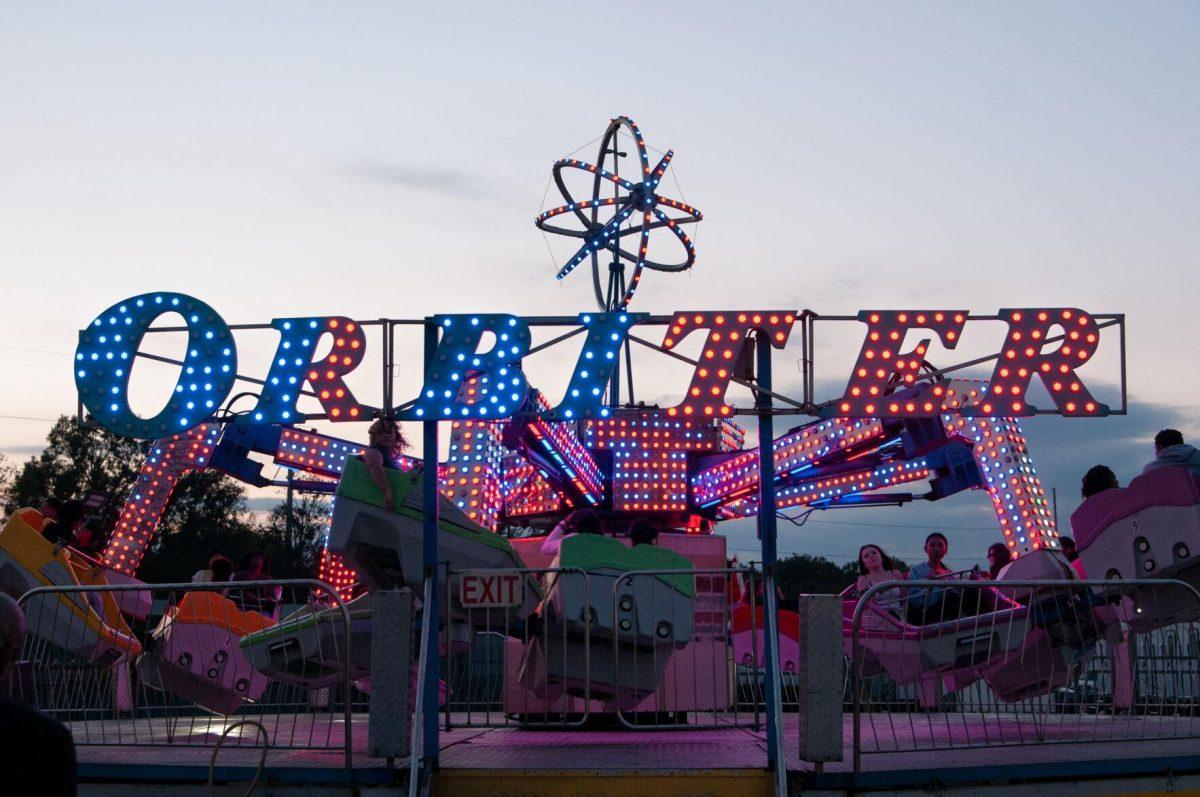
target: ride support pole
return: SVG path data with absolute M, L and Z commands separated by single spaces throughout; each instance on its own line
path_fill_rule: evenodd
M 423 567 L 425 579 L 432 580 L 431 600 L 423 609 L 423 622 L 436 624 L 426 636 L 428 643 L 424 654 L 426 658 L 426 677 L 421 698 L 423 707 L 423 750 L 419 752 L 433 768 L 437 767 L 439 755 L 439 718 L 438 705 L 440 670 L 438 655 L 438 634 L 434 633 L 439 616 L 438 555 L 439 488 L 438 481 L 438 421 L 423 421 L 423 457 L 424 461 L 423 500 Z M 431 319 L 426 319 L 424 343 L 426 371 L 430 367 L 438 341 L 438 325 Z M 416 757 L 418 750 L 411 753 Z
M 777 557 L 776 534 L 776 493 L 774 479 L 772 398 L 771 343 L 767 335 L 759 330 L 756 336 L 756 385 L 761 388 L 756 394 L 756 408 L 758 412 L 759 462 L 760 472 L 758 526 L 764 575 L 763 610 L 765 631 L 764 666 L 768 768 L 774 772 L 777 766 L 777 746 L 780 732 L 779 716 L 774 707 L 779 697 L 776 693 L 776 670 L 778 665 L 774 654 L 778 628 L 775 588 L 775 573 Z

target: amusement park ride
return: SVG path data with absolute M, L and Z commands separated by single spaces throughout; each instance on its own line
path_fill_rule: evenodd
M 234 332 L 209 305 L 181 293 L 149 293 L 112 305 L 81 332 L 75 371 L 81 400 L 95 422 L 121 434 L 153 441 L 103 557 L 110 578 L 133 578 L 180 477 L 210 468 L 257 487 L 277 484 L 263 474 L 264 460 L 304 475 L 303 488 L 334 495 L 330 532 L 319 576 L 347 598 L 358 651 L 369 649 L 372 593 L 404 586 L 419 592 L 445 562 L 451 570 L 511 571 L 516 620 L 568 623 L 610 654 L 591 658 L 619 668 L 625 647 L 654 648 L 656 669 L 631 680 L 598 665 L 581 681 L 579 641 L 545 653 L 508 641 L 505 688 L 533 690 L 546 704 L 584 694 L 603 707 L 637 706 L 660 688 L 665 667 L 699 654 L 699 628 L 712 622 L 712 604 L 726 608 L 728 584 L 692 578 L 688 571 L 727 567 L 722 521 L 757 516 L 768 580 L 775 560 L 776 514 L 791 508 L 827 509 L 938 500 L 966 491 L 986 491 L 1013 561 L 999 581 L 1073 577 L 1018 419 L 1038 412 L 1091 417 L 1125 411 L 1106 406 L 1094 398 L 1076 372 L 1092 358 L 1106 327 L 1124 333 L 1122 316 L 1096 316 L 1074 308 L 1021 308 L 980 317 L 955 309 L 873 310 L 838 318 L 792 309 L 680 311 L 661 317 L 628 310 L 644 272 L 691 269 L 697 252 L 684 227 L 701 221 L 700 210 L 658 193 L 673 152 L 652 161 L 638 126 L 621 116 L 605 129 L 594 165 L 570 157 L 554 163 L 553 178 L 564 202 L 537 215 L 538 228 L 579 242 L 557 277 L 590 262 L 598 310 L 570 318 L 458 313 L 419 320 L 425 332 L 424 385 L 414 399 L 395 405 L 387 378 L 383 408 L 360 404 L 344 378 L 364 360 L 369 330 L 381 330 L 386 374 L 391 374 L 393 321 L 359 321 L 343 316 L 273 319 L 280 341 L 269 372 L 261 380 L 239 374 Z M 193 592 L 159 626 L 155 650 L 142 652 L 114 603 L 93 606 L 72 592 L 60 598 L 91 632 L 88 659 L 136 660 L 144 680 L 224 714 L 259 696 L 270 679 L 324 686 L 349 665 L 357 679 L 369 677 L 370 655 L 359 653 L 350 662 L 316 661 L 320 634 L 336 634 L 340 616 L 314 622 L 311 608 L 284 619 L 241 609 L 214 592 Z M 1179 577 L 1200 585 L 1200 494 L 1190 477 L 1169 474 L 1143 478 L 1085 503 L 1073 520 L 1083 563 L 1094 577 Z M 956 689 L 983 677 L 1003 699 L 1020 699 L 1058 687 L 1067 668 L 1040 671 L 1073 652 L 1026 617 L 1039 608 L 999 591 L 991 610 L 1000 623 L 1028 630 L 1007 635 L 1011 647 L 1051 651 L 1023 669 L 1011 650 L 996 650 L 994 660 L 956 659 L 957 622 L 915 625 L 879 606 L 862 633 L 868 656 L 876 638 L 903 638 L 910 647 L 875 664 L 901 684 L 937 680 Z M 189 342 L 174 395 L 157 417 L 141 418 L 128 407 L 128 376 L 142 340 L 160 314 L 182 314 Z M 0 582 L 14 594 L 39 585 L 76 583 L 88 568 L 15 516 L 0 535 Z M 389 470 L 392 507 L 360 458 L 364 444 L 301 427 L 308 420 L 361 423 L 383 416 L 422 424 L 424 459 L 399 457 Z M 765 651 L 768 671 L 798 668 L 797 623 L 767 589 L 760 608 L 734 597 L 731 661 L 741 665 L 750 648 Z M 864 342 L 843 395 L 820 403 L 812 393 L 812 325 L 830 319 L 865 324 Z M 632 342 L 694 366 L 685 396 L 675 406 L 651 407 L 632 402 Z M 904 349 L 910 330 L 934 335 L 952 350 L 971 320 L 1005 321 L 1004 343 L 993 357 L 938 370 L 926 362 L 932 336 Z M 529 384 L 522 360 L 576 336 L 583 340 L 570 380 L 558 404 Z M 795 400 L 772 390 L 771 357 L 799 328 L 804 350 L 805 396 Z M 579 508 L 595 510 L 608 536 L 567 536 L 556 556 L 541 553 L 546 530 Z M 235 416 L 221 408 L 237 379 L 257 385 L 257 405 Z M 639 517 L 651 518 L 662 530 L 655 546 L 630 546 L 622 533 Z M 549 567 L 586 571 L 598 600 L 586 606 L 578 577 L 537 578 L 525 572 Z M 313 654 L 302 667 L 285 667 L 272 654 L 282 643 Z M 1036 375 L 1056 407 L 1037 411 L 1024 397 Z M 753 390 L 753 407 L 725 403 L 731 382 Z M 660 232 L 681 257 L 652 259 L 651 238 Z M 958 378 L 952 371 L 995 360 L 989 379 Z M 775 437 L 773 418 L 807 414 L 811 419 Z M 759 443 L 750 449 L 736 416 L 755 416 Z M 457 591 L 448 607 L 426 606 L 426 616 L 462 617 Z M 696 360 L 677 351 L 688 335 L 705 336 Z M 449 457 L 437 462 L 439 421 L 449 424 Z M 531 328 L 565 331 L 548 343 L 532 346 Z M 634 587 L 620 576 L 635 571 L 666 573 Z M 53 642 L 57 630 L 32 617 L 31 632 Z M 568 177 L 590 181 L 590 195 L 577 199 Z M 637 336 L 650 326 L 664 328 L 660 344 Z M 663 605 L 682 622 L 654 625 Z M 1138 614 L 1148 628 L 1178 618 Z M 301 396 L 321 404 L 320 414 L 299 410 Z M 762 639 L 780 632 L 778 661 Z M 1119 530 L 1141 517 L 1140 535 Z M 629 402 L 620 401 L 623 369 Z M 323 339 L 331 351 L 314 359 Z

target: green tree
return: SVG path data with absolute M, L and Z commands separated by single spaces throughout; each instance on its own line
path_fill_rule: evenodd
M 7 513 L 21 506 L 38 504 L 47 497 L 82 498 L 94 492 L 107 494 L 110 498 L 101 521 L 105 530 L 111 530 L 144 462 L 147 445 L 65 415 L 51 427 L 44 452 L 21 465 L 4 496 Z M 137 574 L 145 581 L 188 580 L 195 571 L 205 566 L 209 549 L 222 548 L 234 556 L 264 546 L 246 506 L 244 487 L 214 470 L 187 474 L 176 487 L 159 526 L 158 532 Z
M 786 599 L 791 600 L 800 594 L 830 594 L 837 593 L 856 580 L 856 562 L 840 565 L 823 557 L 806 554 L 799 554 L 780 560 L 777 566 L 777 582 Z
M 82 498 L 91 493 L 103 493 L 111 497 L 107 515 L 102 519 L 108 528 L 115 522 L 121 503 L 132 487 L 145 456 L 145 447 L 141 442 L 120 436 L 98 426 L 82 423 L 74 416 L 61 416 L 48 433 L 46 447 L 41 454 L 28 460 L 17 470 L 5 495 L 5 509 L 7 514 L 21 506 L 37 506 L 47 497 Z
M 286 503 L 281 503 L 272 509 L 262 529 L 262 536 L 267 554 L 271 557 L 272 575 L 278 578 L 311 578 L 316 576 L 328 526 L 330 503 L 325 496 L 306 494 L 293 502 L 290 527 L 288 521 L 288 508 Z
M 264 541 L 247 508 L 244 487 L 217 470 L 188 473 L 177 485 L 158 528 L 158 532 L 137 573 L 138 577 L 148 582 L 188 581 L 196 571 L 207 566 L 208 554 L 213 549 L 221 549 L 236 561 L 243 554 L 262 547 Z
M 7 507 L 15 473 L 14 469 L 7 463 L 7 458 L 0 452 L 0 505 Z
M 794 600 L 799 594 L 837 594 L 855 582 L 859 574 L 857 560 L 840 565 L 823 557 L 804 554 L 799 554 L 780 560 L 777 567 L 777 581 L 787 600 Z M 904 572 L 907 568 L 904 561 L 893 559 L 896 567 Z

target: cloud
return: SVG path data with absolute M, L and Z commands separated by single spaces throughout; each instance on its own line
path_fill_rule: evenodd
M 364 159 L 346 166 L 345 170 L 349 175 L 363 182 L 384 186 L 411 189 L 450 196 L 467 197 L 478 197 L 484 189 L 475 176 L 467 172 L 458 170 L 388 162 L 376 159 Z

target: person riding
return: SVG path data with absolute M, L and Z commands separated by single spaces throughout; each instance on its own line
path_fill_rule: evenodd
M 1007 546 L 1003 543 L 993 543 L 987 550 L 987 558 L 989 563 L 988 576 L 990 580 L 996 580 L 1001 570 L 1011 562 L 1013 557 Z
M 657 539 L 658 533 L 658 528 L 652 520 L 643 516 L 634 520 L 629 527 L 628 535 L 632 546 L 643 545 L 654 545 Z
M 73 548 L 84 555 L 93 559 L 100 559 L 107 541 L 99 520 L 93 518 L 85 521 L 77 527 Z
M 1156 458 L 1145 466 L 1142 472 L 1146 473 L 1164 467 L 1186 467 L 1193 477 L 1200 477 L 1200 452 L 1195 447 L 1185 444 L 1182 433 L 1174 429 L 1164 429 L 1157 433 L 1154 439 Z
M 1079 558 L 1074 538 L 1067 536 L 1060 536 L 1059 541 L 1062 552 L 1069 562 L 1075 563 Z
M 587 509 L 578 509 L 568 515 L 558 523 L 543 542 L 540 551 L 541 555 L 554 557 L 558 555 L 560 551 L 562 540 L 567 537 L 582 533 L 589 534 L 602 534 L 602 526 L 599 515 L 593 510 Z
M 361 456 L 374 483 L 383 493 L 385 510 L 394 510 L 394 499 L 392 487 L 385 469 L 399 469 L 398 457 L 410 446 L 393 418 L 382 417 L 375 420 L 368 430 L 369 446 L 364 449 Z
M 191 583 L 204 583 L 217 582 L 221 580 L 214 577 L 214 562 L 221 558 L 229 561 L 226 552 L 220 548 L 214 548 L 209 550 L 207 560 L 207 568 L 199 570 L 190 578 Z M 230 580 L 227 576 L 226 581 Z
M 22 507 L 16 510 L 15 515 L 19 517 L 28 525 L 38 532 L 43 533 L 46 524 L 57 520 L 59 511 L 62 507 L 64 502 L 54 497 L 49 497 L 36 509 L 29 507 Z
M 268 615 L 273 615 L 280 597 L 281 588 L 274 586 L 263 586 L 259 587 L 250 587 L 240 590 L 241 608 L 258 612 Z M 239 561 L 239 570 L 232 576 L 232 581 L 265 581 L 273 579 L 270 570 L 270 560 L 264 552 L 255 550 L 248 553 Z
M 210 560 L 210 566 L 209 573 L 211 577 L 210 583 L 224 583 L 232 580 L 234 568 L 233 561 L 223 555 L 219 555 Z
M 918 587 L 909 589 L 907 612 L 909 622 L 919 625 L 944 619 L 952 619 L 951 612 L 958 607 L 950 607 L 946 598 L 947 590 L 943 588 L 932 588 Z M 908 580 L 921 580 L 936 579 L 949 575 L 952 571 L 942 563 L 948 551 L 948 541 L 945 535 L 940 532 L 933 532 L 926 537 L 924 548 L 928 560 L 912 566 L 909 572 Z
M 44 537 L 54 543 L 64 545 L 73 543 L 77 529 L 85 522 L 86 508 L 82 501 L 73 499 L 62 501 L 57 509 L 55 519 L 45 522 L 41 530 Z
M 1120 487 L 1119 482 L 1115 474 L 1107 465 L 1096 465 L 1089 469 L 1083 477 L 1081 487 L 1081 495 L 1084 500 L 1110 489 L 1116 489 Z
M 856 582 L 856 591 L 860 596 L 874 585 L 902 581 L 905 576 L 896 566 L 893 560 L 877 544 L 866 544 L 861 547 L 858 557 L 859 575 Z M 873 595 L 873 600 L 888 611 L 897 611 L 903 602 L 903 589 L 898 586 L 877 591 Z

